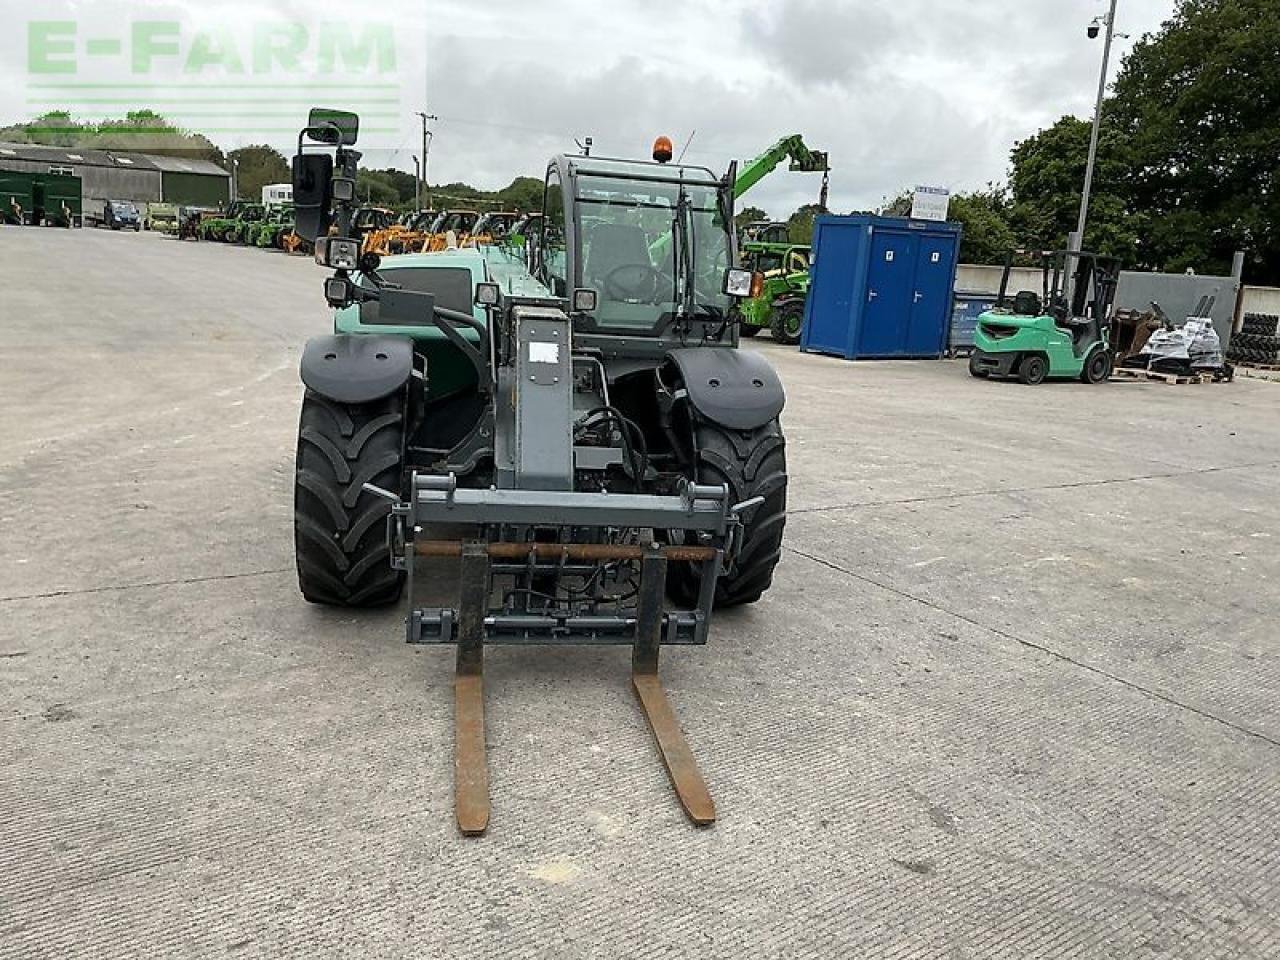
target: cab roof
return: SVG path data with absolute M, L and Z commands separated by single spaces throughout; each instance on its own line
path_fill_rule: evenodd
M 609 176 L 658 178 L 717 187 L 721 182 L 720 177 L 706 167 L 673 163 L 659 163 L 651 161 L 568 155 L 562 155 L 554 161 L 572 173 Z

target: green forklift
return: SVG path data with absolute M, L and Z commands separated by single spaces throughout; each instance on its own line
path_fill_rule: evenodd
M 1113 356 L 1109 340 L 1111 316 L 1119 274 L 1119 260 L 1090 253 L 1060 250 L 1039 254 L 1042 277 L 1042 292 L 1020 291 L 1010 299 L 1008 292 L 1015 253 L 1007 256 L 996 306 L 979 317 L 969 367 L 970 374 L 976 378 L 1013 377 L 1031 386 L 1049 379 L 1077 379 L 1086 383 L 1104 383 L 1113 371 Z

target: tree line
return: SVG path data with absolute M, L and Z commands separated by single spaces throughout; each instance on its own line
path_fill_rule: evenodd
M 1158 32 L 1142 38 L 1124 60 L 1112 92 L 1104 102 L 1085 248 L 1120 258 L 1127 269 L 1228 274 L 1236 250 L 1246 254 L 1245 276 L 1252 283 L 1280 285 L 1280 4 L 1272 0 L 1183 0 Z M 1060 249 L 1076 226 L 1092 122 L 1066 115 L 1051 126 L 1013 146 L 1007 182 L 953 195 L 948 218 L 963 225 L 961 259 L 973 263 L 999 263 L 1012 249 Z M 792 242 L 809 242 L 816 206 L 806 204 L 788 219 Z M 851 211 L 905 215 L 910 211 L 911 195 L 905 190 L 879 211 Z M 741 220 L 765 219 L 764 211 L 748 207 Z

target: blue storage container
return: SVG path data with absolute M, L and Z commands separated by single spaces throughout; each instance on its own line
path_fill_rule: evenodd
M 974 345 L 977 322 L 979 317 L 993 308 L 998 301 L 998 294 L 972 291 L 956 291 L 954 295 L 953 308 L 951 318 L 948 351 L 952 357 L 961 351 L 971 351 Z
M 898 358 L 938 358 L 947 350 L 960 236 L 959 224 L 862 215 L 848 216 L 823 215 L 815 221 L 810 286 L 801 341 L 802 350 L 838 355 L 847 359 Z

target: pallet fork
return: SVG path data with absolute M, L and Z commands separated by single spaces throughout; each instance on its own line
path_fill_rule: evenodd
M 525 504 L 510 492 L 459 490 L 450 478 L 414 475 L 412 503 L 396 503 L 388 520 L 392 550 L 409 576 L 410 611 L 406 623 L 407 641 L 414 644 L 455 643 L 455 813 L 459 832 L 470 837 L 484 834 L 490 820 L 489 781 L 486 756 L 483 671 L 485 646 L 492 644 L 534 645 L 551 644 L 629 645 L 632 649 L 632 684 L 676 793 L 691 822 L 706 827 L 717 819 L 714 803 L 658 676 L 659 654 L 662 644 L 705 644 L 717 577 L 738 525 L 737 514 L 756 502 L 727 507 L 728 488 L 689 485 L 680 497 L 612 496 L 609 509 L 642 520 L 714 534 L 709 543 L 677 544 L 550 543 L 527 541 L 448 540 L 416 539 L 425 518 L 467 520 L 472 512 L 493 513 L 495 502 L 505 502 L 516 520 L 521 510 L 554 514 L 557 504 L 580 511 L 580 494 L 530 493 Z M 601 563 L 638 565 L 639 577 L 633 605 L 621 611 L 583 615 L 570 610 L 497 612 L 491 605 L 495 576 L 517 577 L 527 584 L 538 577 L 592 577 Z M 458 559 L 460 586 L 458 608 L 418 608 L 412 599 L 415 558 Z M 700 564 L 702 588 L 696 611 L 665 610 L 664 601 L 668 562 Z

